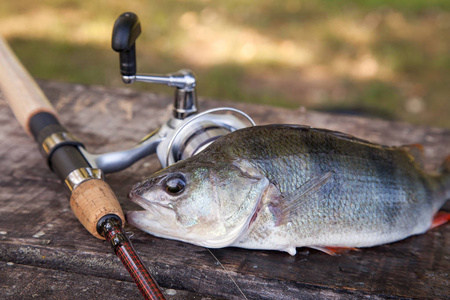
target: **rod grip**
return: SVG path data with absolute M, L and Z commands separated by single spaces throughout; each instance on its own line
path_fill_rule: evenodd
M 29 135 L 31 135 L 29 124 L 30 119 L 36 114 L 42 112 L 47 112 L 57 117 L 57 113 L 39 87 L 14 54 L 4 39 L 0 35 L 0 87 L 9 105 L 20 124 Z
M 70 205 L 72 210 L 78 219 L 91 234 L 100 239 L 106 239 L 97 232 L 98 227 L 98 223 L 102 217 L 111 214 L 117 215 L 122 220 L 122 224 L 125 224 L 125 218 L 120 205 L 115 195 L 108 184 L 104 181 L 100 179 L 92 179 L 83 182 L 74 189 L 70 198 Z

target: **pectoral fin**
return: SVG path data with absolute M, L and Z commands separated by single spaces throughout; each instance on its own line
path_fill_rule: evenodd
M 295 216 L 299 213 L 301 213 L 305 206 L 309 205 L 308 202 L 315 201 L 322 198 L 325 193 L 325 189 L 330 187 L 330 183 L 332 182 L 333 172 L 325 172 L 319 176 L 313 177 L 294 191 L 289 193 L 281 194 L 278 200 L 269 205 L 269 208 L 276 219 L 276 226 L 287 224 Z

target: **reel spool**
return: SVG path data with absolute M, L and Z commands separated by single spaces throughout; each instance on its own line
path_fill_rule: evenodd
M 172 137 L 168 140 L 166 149 L 166 143 L 162 143 L 158 146 L 157 153 L 163 168 L 179 161 L 195 155 L 200 152 L 221 136 L 242 128 L 255 125 L 254 121 L 245 113 L 237 109 L 226 107 L 211 109 L 188 118 L 174 133 Z M 246 124 L 235 116 L 230 114 L 214 114 L 218 112 L 232 112 L 243 117 L 248 124 Z

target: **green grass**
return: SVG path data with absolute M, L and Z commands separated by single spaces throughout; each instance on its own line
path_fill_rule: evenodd
M 141 19 L 143 32 L 137 43 L 138 69 L 141 73 L 168 73 L 183 68 L 190 68 L 196 73 L 198 81 L 198 95 L 202 97 L 273 105 L 293 108 L 303 106 L 312 109 L 360 114 L 426 125 L 450 128 L 450 38 L 450 0 L 415 0 L 393 1 L 382 0 L 354 1 L 331 0 L 309 1 L 288 0 L 284 1 L 253 0 L 209 1 L 140 0 L 129 2 L 116 0 L 106 1 L 47 0 L 43 1 L 17 0 L 0 2 L 0 34 L 4 35 L 32 75 L 38 78 L 78 83 L 123 87 L 119 74 L 118 55 L 110 49 L 110 38 L 112 26 L 118 15 L 125 11 L 135 11 Z M 173 94 L 172 88 L 136 83 L 132 87 L 136 89 Z

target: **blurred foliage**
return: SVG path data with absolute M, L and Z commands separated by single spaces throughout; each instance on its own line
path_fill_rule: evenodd
M 199 97 L 275 105 L 293 108 L 303 106 L 307 108 L 337 112 L 361 114 L 428 125 L 450 128 L 450 0 L 407 0 L 397 1 L 377 0 L 355 1 L 330 0 L 304 1 L 232 0 L 228 1 L 188 0 L 181 1 L 167 0 L 105 1 L 47 0 L 41 1 L 17 0 L 0 2 L 0 34 L 4 35 L 32 75 L 38 78 L 110 86 L 122 86 L 118 66 L 118 55 L 110 49 L 111 30 L 116 18 L 126 10 L 137 13 L 141 21 L 143 32 L 137 43 L 139 73 L 168 73 L 183 68 L 191 68 L 197 75 Z M 131 88 L 173 94 L 172 88 L 136 83 Z

